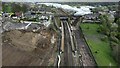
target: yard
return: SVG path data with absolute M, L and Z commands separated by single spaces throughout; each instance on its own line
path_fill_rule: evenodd
M 92 24 L 86 23 L 84 24 L 80 24 L 80 25 L 82 29 L 88 44 L 93 54 L 93 56 L 94 56 L 96 61 L 99 67 L 100 66 L 102 68 L 101 66 L 117 66 L 117 64 L 113 58 L 112 56 L 112 52 L 110 47 L 109 44 L 108 39 L 107 41 L 103 41 L 102 42 L 101 37 L 105 36 L 97 32 L 97 30 L 99 26 L 99 24 Z

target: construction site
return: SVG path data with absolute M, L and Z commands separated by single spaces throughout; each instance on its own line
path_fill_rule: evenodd
M 28 21 L 18 20 L 16 23 L 15 19 L 8 17 L 4 17 L 3 20 L 2 26 L 3 30 L 1 31 L 2 37 L 2 66 L 55 66 L 59 68 L 59 67 L 66 66 L 79 66 L 82 68 L 86 66 L 91 66 L 94 68 L 96 68 L 97 65 L 93 55 L 92 54 L 90 49 L 86 41 L 79 25 L 82 21 L 83 17 L 82 15 L 73 15 L 69 14 L 72 12 L 68 12 L 62 8 L 54 8 L 54 14 L 51 8 L 51 12 L 46 12 L 38 15 L 35 11 L 34 14 L 39 16 L 39 21 L 37 22 L 32 21 Z
M 4 65 L 7 66 L 17 65 L 19 66 L 34 65 L 50 65 L 54 64 L 55 59 L 54 61 L 54 59 L 56 54 L 56 40 L 57 36 L 55 32 L 51 31 L 48 31 L 44 29 L 39 30 L 36 32 L 24 30 L 20 30 L 14 29 L 16 30 L 10 30 L 3 33 L 3 38 L 2 36 L 3 40 L 2 39 L 3 43 L 3 67 Z

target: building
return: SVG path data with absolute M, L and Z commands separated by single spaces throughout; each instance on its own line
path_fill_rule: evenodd
M 94 14 L 88 14 L 84 15 L 84 19 L 89 20 L 97 20 L 100 14 L 98 13 Z
M 99 15 L 101 14 L 97 13 L 95 14 L 88 14 L 84 15 L 84 17 L 82 18 L 84 18 L 82 22 L 85 23 L 100 23 Z

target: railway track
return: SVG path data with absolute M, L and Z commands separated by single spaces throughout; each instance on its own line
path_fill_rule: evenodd
M 95 68 L 94 66 L 96 66 L 94 61 L 90 54 L 90 52 L 85 42 L 81 36 L 79 30 L 71 30 L 71 25 L 67 22 L 69 21 L 64 20 L 62 21 L 61 22 L 61 42 L 59 47 L 60 51 L 59 49 L 58 60 L 57 64 L 58 68 L 60 68 L 62 66 L 80 66 L 80 68 L 84 68 L 86 66 L 93 66 Z
M 61 21 L 61 25 L 62 29 L 61 27 L 62 34 L 61 32 L 62 36 L 61 34 L 62 38 L 61 39 L 61 44 L 59 48 L 61 49 L 59 51 L 61 52 L 58 54 L 58 58 L 57 65 L 58 67 L 63 66 L 78 66 L 82 65 L 80 64 L 82 60 L 78 60 L 81 58 L 79 56 L 81 55 L 77 53 L 76 47 L 76 43 L 74 43 L 75 39 L 74 41 L 75 38 L 73 36 L 69 23 L 66 21 Z
M 73 45 L 71 43 L 71 39 L 70 34 L 71 36 L 69 29 L 67 22 L 68 23 L 67 21 L 63 21 L 64 31 L 65 38 L 63 39 L 65 40 L 64 47 L 64 53 L 63 51 L 64 55 L 64 65 L 71 66 L 75 65 L 73 64 L 73 60 L 72 49 L 73 49 L 71 45 Z M 61 50 L 63 50 L 62 48 Z
M 73 30 L 71 30 L 71 26 L 70 22 L 71 22 L 67 16 L 68 20 L 67 19 L 65 20 L 61 20 L 61 38 L 60 43 L 58 49 L 59 49 L 58 60 L 57 64 L 58 68 L 60 68 L 62 66 L 79 66 L 80 68 L 84 68 L 86 66 L 93 66 L 91 67 L 96 68 L 96 65 L 95 60 L 92 59 L 94 59 L 93 56 L 92 57 L 89 49 L 88 46 L 84 40 L 82 36 L 81 38 L 82 35 L 80 30 L 79 29 Z M 62 9 L 58 10 L 63 14 L 66 15 L 70 15 L 64 11 Z

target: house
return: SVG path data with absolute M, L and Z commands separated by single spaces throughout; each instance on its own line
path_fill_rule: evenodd
M 41 20 L 48 20 L 49 19 L 48 16 L 43 16 L 42 14 L 42 16 L 38 18 Z
M 94 14 L 88 14 L 84 15 L 84 19 L 89 20 L 97 20 L 98 19 L 100 14 L 98 13 Z
M 21 17 L 22 16 L 22 12 L 15 12 L 15 14 L 17 17 Z
M 25 13 L 24 16 L 26 18 L 36 18 L 36 14 L 34 12 L 30 11 L 29 11 Z
M 82 22 L 85 23 L 100 23 L 99 15 L 101 14 L 97 13 L 95 14 L 87 14 L 82 17 L 84 18 Z

